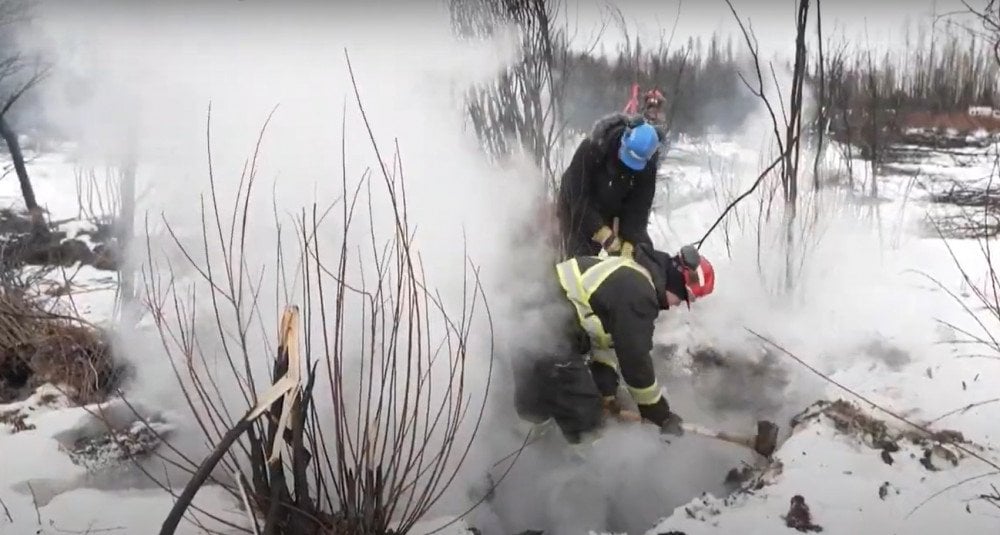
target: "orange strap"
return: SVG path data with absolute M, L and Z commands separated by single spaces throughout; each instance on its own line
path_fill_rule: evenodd
M 634 114 L 638 112 L 639 105 L 638 98 L 639 90 L 639 86 L 637 83 L 633 83 L 631 88 L 630 97 L 622 113 L 630 114 Z

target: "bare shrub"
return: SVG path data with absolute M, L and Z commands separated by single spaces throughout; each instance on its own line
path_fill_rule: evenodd
M 38 299 L 11 288 L 5 288 L 0 297 L 0 401 L 9 401 L 48 382 L 62 390 L 76 403 L 85 404 L 104 400 L 122 379 L 123 368 L 115 365 L 108 336 L 102 330 L 73 317 L 52 312 Z
M 186 514 L 198 489 L 209 479 L 222 485 L 246 508 L 255 533 L 406 533 L 439 499 L 455 477 L 476 436 L 483 407 L 471 404 L 466 367 L 470 359 L 492 365 L 492 355 L 475 355 L 469 344 L 474 317 L 484 305 L 475 267 L 469 264 L 461 313 L 452 317 L 439 296 L 425 285 L 421 259 L 413 243 L 413 228 L 408 220 L 405 183 L 398 153 L 387 161 L 371 136 L 378 159 L 378 177 L 384 185 L 394 227 L 392 238 L 381 244 L 373 229 L 367 239 L 371 256 L 352 252 L 350 236 L 363 191 L 368 191 L 368 217 L 372 217 L 371 174 L 366 173 L 354 188 L 342 175 L 342 197 L 329 206 L 315 205 L 298 213 L 288 233 L 276 216 L 277 278 L 274 289 L 261 286 L 262 275 L 247 264 L 248 229 L 257 169 L 257 151 L 246 165 L 235 199 L 219 200 L 210 164 L 211 198 L 202 203 L 204 217 L 199 246 L 219 253 L 201 255 L 185 246 L 168 222 L 164 222 L 205 290 L 198 293 L 177 278 L 171 265 L 162 277 L 151 254 L 142 275 L 149 307 L 186 402 L 212 453 L 200 463 L 186 458 L 178 462 L 192 475 L 159 533 L 173 533 L 183 516 L 198 522 L 198 514 Z M 282 301 L 299 303 L 285 308 L 276 337 L 271 312 L 261 307 L 261 292 L 272 292 Z M 317 237 L 340 233 L 341 244 L 330 258 Z M 236 390 L 239 407 L 227 404 L 226 387 Z M 268 378 L 260 367 L 264 359 L 273 359 Z M 196 310 L 207 305 L 209 316 L 196 316 Z M 361 267 L 361 276 L 351 274 L 353 264 Z M 220 355 L 207 348 L 221 343 Z M 296 252 L 287 251 L 289 240 L 294 240 Z M 262 392 L 258 387 L 267 380 L 272 385 Z M 326 226 L 339 213 L 334 229 Z
M 750 93 L 760 101 L 770 120 L 773 136 L 772 142 L 778 153 L 773 162 L 761 173 L 748 190 L 733 199 L 698 244 L 699 248 L 715 227 L 734 210 L 738 203 L 756 191 L 767 178 L 776 175 L 782 194 L 781 209 L 772 211 L 773 194 L 767 200 L 767 210 L 763 209 L 765 202 L 762 197 L 758 214 L 758 268 L 762 252 L 761 229 L 763 223 L 770 222 L 772 215 L 781 215 L 782 237 L 780 241 L 766 248 L 780 247 L 785 260 L 780 287 L 787 295 L 795 287 L 797 258 L 805 259 L 802 249 L 795 244 L 799 197 L 802 128 L 805 121 L 803 114 L 805 83 L 808 57 L 806 43 L 806 34 L 809 10 L 809 0 L 797 1 L 796 38 L 796 49 L 794 63 L 791 72 L 791 82 L 787 94 L 783 94 L 773 63 L 767 63 L 768 76 L 766 75 L 759 54 L 759 46 L 752 29 L 746 26 L 731 3 L 727 0 L 727 5 L 740 26 L 750 58 L 750 67 L 753 73 L 752 81 L 740 74 L 741 79 Z M 759 276 L 765 277 L 765 270 L 758 269 Z
M 962 328 L 950 322 L 937 320 L 958 334 L 957 343 L 970 347 L 976 347 L 978 352 L 966 355 L 971 356 L 1000 359 L 1000 336 L 996 333 L 1000 325 L 1000 277 L 992 263 L 993 247 L 991 243 L 996 226 L 995 204 L 991 202 L 982 202 L 978 211 L 965 210 L 960 216 L 964 221 L 966 229 L 971 228 L 985 267 L 985 272 L 980 283 L 977 276 L 969 271 L 961 258 L 957 255 L 949 242 L 947 232 L 954 231 L 952 222 L 929 217 L 930 222 L 937 232 L 962 278 L 963 285 L 970 290 L 973 303 L 969 304 L 963 297 L 946 287 L 940 280 L 925 273 L 920 273 L 949 295 L 966 313 L 975 326 L 972 330 Z M 991 201 L 995 194 L 993 189 L 1000 180 L 1000 149 L 995 154 L 990 177 L 985 189 L 976 197 L 982 200 Z
M 28 263 L 36 260 L 39 236 L 33 222 L 14 216 L 3 225 L 8 233 L 0 251 L 0 400 L 7 401 L 29 393 L 41 384 L 52 383 L 76 403 L 83 404 L 101 401 L 123 380 L 126 369 L 114 361 L 108 332 L 80 318 L 71 295 L 63 299 L 72 289 L 74 274 L 63 271 L 60 278 L 57 265 L 45 264 L 30 267 Z M 52 250 L 57 256 L 70 251 L 61 247 Z
M 100 177 L 94 168 L 87 169 L 80 167 L 74 170 L 78 210 L 77 219 L 88 221 L 97 226 L 111 226 L 121 210 L 121 182 L 120 171 L 110 168 L 106 168 Z
M 466 96 L 466 106 L 472 126 L 490 157 L 502 160 L 521 150 L 526 151 L 543 173 L 548 191 L 554 191 L 558 175 L 562 168 L 562 147 L 565 142 L 565 125 L 562 115 L 568 80 L 567 71 L 570 35 L 558 22 L 561 2 L 548 0 L 506 0 L 499 2 L 476 0 L 449 0 L 453 29 L 461 38 L 482 38 L 496 35 L 509 26 L 515 28 L 519 54 L 515 62 L 501 72 L 493 82 L 472 88 Z

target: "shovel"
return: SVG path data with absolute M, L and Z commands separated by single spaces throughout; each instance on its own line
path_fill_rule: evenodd
M 777 446 L 778 425 L 766 420 L 758 420 L 757 425 L 757 433 L 752 436 L 741 435 L 710 429 L 700 425 L 686 422 L 681 423 L 681 428 L 687 432 L 743 446 L 752 450 L 764 457 L 771 457 Z M 641 422 L 641 417 L 637 412 L 624 410 L 611 414 L 619 420 L 627 422 Z

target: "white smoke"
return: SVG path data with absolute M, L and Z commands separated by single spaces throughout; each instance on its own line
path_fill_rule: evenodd
M 501 170 L 485 164 L 476 141 L 463 127 L 461 96 L 468 84 L 489 78 L 515 55 L 509 41 L 455 44 L 441 4 L 370 2 L 365 7 L 245 1 L 232 3 L 102 2 L 45 4 L 40 21 L 46 39 L 35 43 L 55 53 L 58 63 L 44 100 L 47 114 L 81 144 L 80 157 L 93 162 L 118 161 L 132 141 L 139 155 L 139 191 L 149 190 L 138 209 L 153 224 L 152 256 L 182 266 L 185 261 L 164 233 L 161 214 L 201 262 L 202 196 L 208 193 L 207 111 L 211 103 L 212 163 L 223 213 L 230 213 L 241 175 L 266 116 L 277 107 L 261 143 L 257 184 L 250 210 L 246 255 L 249 274 L 263 273 L 259 302 L 264 332 L 250 330 L 258 377 L 266 377 L 271 355 L 262 344 L 276 330 L 280 307 L 291 301 L 304 305 L 301 286 L 282 294 L 275 216 L 284 223 L 280 243 L 286 260 L 299 252 L 291 219 L 315 202 L 320 213 L 342 195 L 342 165 L 350 195 L 367 169 L 373 169 L 370 216 L 364 187 L 349 245 L 365 263 L 350 268 L 353 280 L 373 270 L 367 231 L 373 227 L 379 247 L 394 230 L 377 162 L 356 106 L 343 53 L 348 48 L 366 111 L 383 157 L 389 162 L 398 142 L 408 195 L 408 210 L 429 286 L 439 290 L 450 313 L 459 312 L 468 274 L 464 254 L 480 267 L 497 338 L 489 340 L 481 306 L 472 331 L 467 389 L 473 413 L 481 401 L 490 342 L 501 358 L 494 363 L 490 411 L 464 471 L 446 497 L 442 513 L 457 513 L 482 498 L 488 487 L 486 468 L 497 478 L 508 463 L 491 464 L 519 446 L 524 436 L 515 433 L 507 361 L 545 343 L 549 323 L 544 311 L 524 311 L 522 304 L 543 293 L 549 259 L 529 240 L 516 239 L 542 186 L 538 171 L 524 162 Z M 691 436 L 665 446 L 651 429 L 611 429 L 583 463 L 568 457 L 561 439 L 544 439 L 522 455 L 489 504 L 477 509 L 471 520 L 488 534 L 547 528 L 549 533 L 578 533 L 598 525 L 635 534 L 702 490 L 718 490 L 723 475 L 744 453 Z M 882 305 L 798 308 L 773 305 L 758 276 L 752 228 L 735 237 L 742 241 L 729 262 L 716 237 L 705 248 L 716 263 L 720 281 L 716 294 L 692 310 L 667 313 L 659 332 L 683 332 L 679 325 L 689 320 L 701 329 L 699 336 L 722 348 L 749 351 L 743 324 L 798 343 L 797 349 L 827 348 L 837 356 L 850 352 L 871 326 L 897 310 L 888 269 L 873 277 L 870 263 L 857 261 L 881 252 L 865 228 L 846 226 L 811 257 L 815 268 L 802 279 L 807 302 L 825 303 L 849 290 Z M 770 416 L 768 402 L 789 393 L 711 375 L 698 381 L 670 380 L 671 403 L 687 418 L 747 430 L 750 416 Z M 123 352 L 140 374 L 129 393 L 152 405 L 183 413 L 170 367 L 154 335 L 144 331 L 127 336 Z M 197 286 L 201 337 L 207 352 L 219 356 L 219 339 L 204 285 Z M 318 239 L 322 251 L 336 259 L 341 239 L 339 204 Z M 746 147 L 756 152 L 772 127 L 760 108 L 744 130 Z M 675 224 L 685 242 L 696 240 L 712 220 L 693 219 Z M 904 333 L 918 323 L 920 311 L 893 316 L 892 333 Z M 203 442 L 193 424 L 179 445 L 196 453 Z M 231 383 L 222 394 L 234 413 L 241 412 L 242 397 Z M 729 409 L 720 414 L 705 403 L 729 394 Z M 742 187 L 758 173 L 749 166 L 738 171 Z M 210 234 L 209 254 L 216 262 L 222 256 Z M 811 390 L 816 383 L 794 380 L 796 390 Z M 354 372 L 363 356 L 357 351 L 347 368 Z M 147 252 L 141 243 L 133 254 L 142 263 Z M 341 160 L 342 120 L 346 156 Z M 824 323 L 837 322 L 838 329 L 821 329 Z M 776 409 L 782 417 L 794 403 Z M 748 398 L 749 406 L 732 408 Z
M 266 117 L 275 110 L 260 143 L 254 191 L 249 203 L 245 250 L 246 279 L 260 284 L 260 295 L 244 290 L 261 314 L 248 331 L 250 355 L 258 382 L 268 375 L 280 308 L 287 304 L 308 305 L 294 264 L 300 248 L 293 223 L 304 213 L 311 220 L 313 202 L 319 214 L 338 201 L 316 239 L 329 269 L 335 267 L 341 244 L 342 188 L 349 198 L 370 170 L 370 187 L 363 185 L 348 240 L 349 272 L 352 283 L 374 285 L 377 255 L 395 230 L 385 184 L 348 75 L 345 48 L 350 56 L 363 105 L 384 163 L 391 169 L 400 167 L 407 193 L 407 214 L 427 284 L 455 322 L 472 298 L 474 267 L 484 287 L 499 340 L 510 335 L 510 288 L 525 274 L 515 261 L 520 251 L 507 248 L 527 217 L 542 180 L 534 166 L 517 165 L 501 170 L 487 164 L 473 135 L 465 129 L 461 97 L 469 84 L 492 77 L 514 54 L 509 40 L 457 44 L 452 38 L 444 4 L 385 2 L 349 7 L 311 3 L 272 3 L 94 2 L 46 4 L 38 19 L 45 36 L 30 43 L 52 53 L 57 63 L 45 96 L 45 113 L 79 144 L 78 157 L 89 164 L 119 163 L 132 145 L 138 154 L 138 191 L 147 191 L 138 208 L 140 234 L 147 218 L 151 228 L 149 251 L 142 236 L 131 254 L 144 270 L 169 279 L 168 265 L 179 277 L 182 296 L 194 296 L 200 347 L 219 377 L 225 368 L 220 332 L 236 332 L 235 318 L 225 309 L 217 326 L 208 285 L 199 281 L 166 231 L 167 224 L 202 269 L 209 258 L 217 271 L 225 255 L 218 244 L 209 185 L 209 131 L 211 139 L 211 168 L 226 235 L 245 173 Z M 157 336 L 146 329 L 123 336 L 122 353 L 138 370 L 128 395 L 154 407 L 188 417 Z M 482 402 L 493 343 L 481 297 L 471 324 L 469 344 L 463 395 L 469 407 L 456 449 L 460 454 Z M 366 357 L 360 343 L 363 299 L 349 296 L 345 372 L 355 378 Z M 479 446 L 444 504 L 446 510 L 460 510 L 479 497 L 464 496 L 466 479 L 478 482 L 482 463 L 495 461 Z M 222 384 L 220 394 L 235 417 L 246 405 L 233 380 Z M 204 441 L 191 421 L 176 444 L 197 457 Z M 316 330 L 324 327 L 317 313 L 305 321 Z M 437 339 L 421 342 L 430 354 L 438 350 Z M 443 322 L 431 317 L 431 331 L 440 334 Z M 316 393 L 322 415 L 329 395 Z M 496 375 L 504 377 L 502 361 L 492 363 Z M 320 334 L 313 334 L 314 351 L 321 351 Z M 447 373 L 442 359 L 432 377 Z M 503 380 L 494 379 L 493 390 L 502 392 Z M 208 245 L 202 243 L 204 223 L 208 225 Z

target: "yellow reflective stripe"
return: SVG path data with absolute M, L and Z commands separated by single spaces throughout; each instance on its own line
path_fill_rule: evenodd
M 583 275 L 582 285 L 585 291 L 588 301 L 590 296 L 600 285 L 609 276 L 620 267 L 632 267 L 634 270 L 637 266 L 635 262 L 625 258 L 616 257 L 604 260 L 588 269 Z
M 656 403 L 662 398 L 662 392 L 657 380 L 656 380 L 648 387 L 638 388 L 627 385 L 628 389 L 636 403 L 640 405 L 651 405 Z
M 557 273 L 561 285 L 576 311 L 578 319 L 582 327 L 592 339 L 595 345 L 601 348 L 610 344 L 610 336 L 606 334 L 602 324 L 589 305 L 589 296 L 583 284 L 583 277 L 580 272 L 578 263 L 575 258 L 562 262 L 556 266 Z
M 582 318 L 582 324 L 584 328 L 591 336 L 596 347 L 601 348 L 610 348 L 612 341 L 610 335 L 605 331 L 603 325 L 598 317 L 591 311 L 588 316 Z
M 613 348 L 599 348 L 591 351 L 591 357 L 593 361 L 607 366 L 616 370 L 618 369 L 618 364 L 616 354 Z
M 606 332 L 603 325 L 590 306 L 589 300 L 592 295 L 613 272 L 622 267 L 628 267 L 642 273 L 649 282 L 653 284 L 650 274 L 640 265 L 630 258 L 624 257 L 604 258 L 582 274 L 576 257 L 557 264 L 556 269 L 560 283 L 567 296 L 574 306 L 581 325 L 598 348 L 610 348 L 612 344 L 611 336 Z
M 557 264 L 556 269 L 560 283 L 570 299 L 574 301 L 582 301 L 582 292 L 580 286 L 580 279 L 582 278 L 579 274 L 579 268 L 575 259 L 571 259 Z

